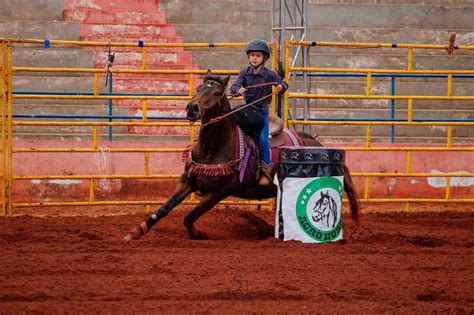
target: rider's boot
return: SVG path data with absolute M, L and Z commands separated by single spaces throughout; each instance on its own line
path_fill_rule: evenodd
M 273 166 L 271 165 L 263 165 L 261 168 L 261 173 L 259 181 L 259 185 L 265 186 L 269 186 L 272 182 L 272 177 L 271 175 Z

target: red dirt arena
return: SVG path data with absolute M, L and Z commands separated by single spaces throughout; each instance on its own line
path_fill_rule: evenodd
M 0 218 L 1 257 L 0 262 L 0 314 L 60 313 L 82 314 L 181 313 L 313 313 L 366 314 L 474 314 L 474 213 L 470 211 L 453 211 L 456 206 L 430 205 L 421 211 L 413 204 L 410 212 L 376 212 L 378 206 L 363 205 L 361 221 L 356 225 L 346 213 L 343 219 L 344 240 L 328 244 L 304 244 L 296 242 L 284 242 L 273 238 L 273 213 L 269 211 L 244 210 L 234 207 L 214 209 L 197 222 L 197 227 L 207 232 L 211 239 L 204 241 L 189 240 L 182 222 L 186 210 L 180 206 L 139 241 L 123 242 L 123 236 L 146 217 L 142 209 L 119 207 L 46 210 L 41 208 L 19 210 L 13 218 Z

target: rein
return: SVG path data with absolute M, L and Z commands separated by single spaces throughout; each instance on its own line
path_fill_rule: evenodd
M 260 98 L 235 110 L 231 110 L 230 112 L 220 116 L 213 118 L 208 122 L 202 125 L 201 124 L 201 128 L 205 128 L 204 127 L 218 122 L 224 118 L 234 113 L 244 109 L 267 98 L 271 97 L 274 95 L 280 93 L 277 91 L 270 94 Z M 264 83 L 251 86 L 245 88 L 255 88 L 269 85 L 273 85 L 278 82 L 266 82 L 268 83 Z M 231 95 L 228 99 L 229 100 L 234 97 L 239 95 L 241 94 L 233 94 L 235 95 Z
M 265 86 L 278 84 L 278 82 L 266 82 L 268 83 L 263 83 L 250 86 L 246 87 L 246 89 L 253 88 L 255 88 Z M 240 95 L 240 93 L 235 93 L 237 94 L 233 94 L 228 97 L 228 100 L 232 100 L 231 99 Z

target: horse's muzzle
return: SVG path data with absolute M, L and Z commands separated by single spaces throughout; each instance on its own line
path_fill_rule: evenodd
M 190 122 L 194 122 L 200 119 L 200 115 L 199 108 L 198 104 L 197 104 L 190 102 L 189 102 L 186 107 L 186 117 Z

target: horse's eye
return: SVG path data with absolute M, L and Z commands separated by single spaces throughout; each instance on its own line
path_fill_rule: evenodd
M 216 92 L 215 91 L 214 96 L 219 96 L 223 94 L 220 92 Z

